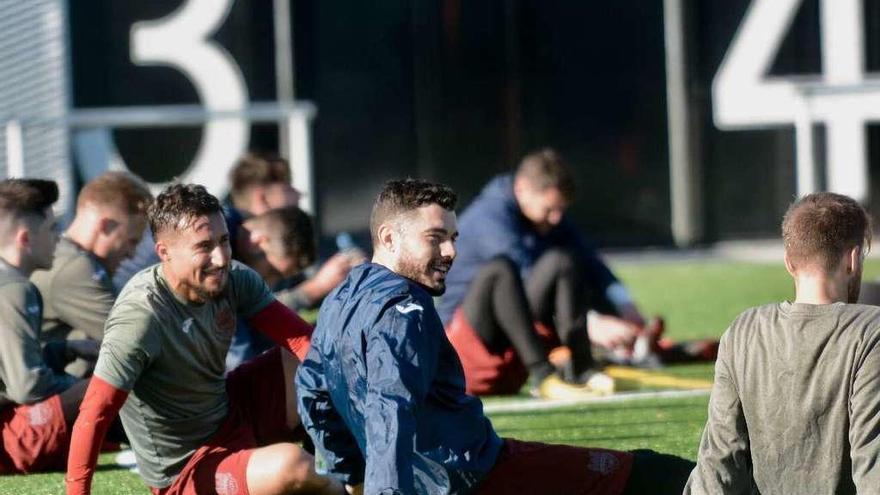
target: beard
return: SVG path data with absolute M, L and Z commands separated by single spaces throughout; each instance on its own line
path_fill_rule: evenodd
M 217 290 L 213 290 L 202 287 L 196 287 L 192 290 L 199 296 L 199 298 L 206 301 L 216 299 L 225 293 L 225 286 Z
M 193 285 L 192 290 L 202 299 L 207 301 L 208 300 L 215 299 L 225 294 L 228 285 L 229 277 L 229 273 L 228 268 L 215 269 L 209 271 L 214 275 L 218 275 L 221 279 L 218 284 L 210 288 L 206 282 Z
M 406 254 L 402 254 L 398 261 L 396 272 L 401 275 L 421 285 L 433 297 L 444 295 L 446 289 L 445 276 L 452 264 L 452 260 L 447 258 L 433 258 L 426 262 L 416 260 Z M 442 271 L 442 277 L 434 277 L 438 270 Z

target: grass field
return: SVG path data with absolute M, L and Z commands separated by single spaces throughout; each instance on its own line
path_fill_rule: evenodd
M 662 314 L 667 320 L 667 336 L 677 339 L 717 338 L 737 314 L 748 307 L 793 297 L 793 285 L 782 265 L 699 260 L 650 264 L 638 263 L 617 264 L 615 271 L 631 289 L 646 315 Z M 669 399 L 637 399 L 624 402 L 590 404 L 549 410 L 495 413 L 489 414 L 500 435 L 522 439 L 621 449 L 647 448 L 694 459 L 706 416 L 707 396 Z M 103 455 L 93 488 L 94 494 L 149 494 L 136 474 L 112 466 L 112 455 Z M 5 477 L 0 480 L 0 495 L 58 494 L 63 492 L 63 475 L 58 472 L 40 475 Z M 712 366 L 708 364 L 669 367 L 662 372 L 682 377 L 711 379 Z M 865 269 L 865 279 L 877 278 L 880 273 L 880 262 L 871 259 Z M 489 398 L 486 404 L 495 404 L 512 399 Z

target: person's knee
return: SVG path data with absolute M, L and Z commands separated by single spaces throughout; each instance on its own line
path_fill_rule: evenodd
M 299 488 L 309 478 L 310 472 L 313 468 L 313 460 L 309 455 L 294 445 L 290 445 L 283 449 L 278 449 L 277 456 L 277 474 L 279 482 L 289 489 Z
M 320 491 L 320 486 L 313 485 L 317 476 L 314 471 L 313 458 L 298 446 L 291 443 L 279 443 L 257 449 L 251 454 L 247 468 L 247 481 L 250 493 L 261 494 L 300 493 L 312 491 Z
M 500 255 L 493 258 L 486 263 L 481 270 L 481 275 L 497 278 L 519 278 L 519 270 L 515 263 L 508 256 Z
M 511 272 L 515 273 L 517 269 L 516 265 L 511 258 L 505 255 L 498 255 L 489 260 L 484 266 L 483 270 L 494 272 Z
M 326 486 L 329 480 L 316 474 L 314 466 L 314 460 L 312 456 L 296 445 L 290 444 L 288 448 L 278 452 L 279 458 L 278 470 L 279 482 L 289 491 L 293 493 L 310 493 L 318 491 Z
M 579 263 L 578 258 L 574 252 L 569 249 L 562 247 L 550 248 L 542 254 L 536 263 L 536 265 L 546 263 L 556 267 L 561 271 L 571 271 L 576 269 Z

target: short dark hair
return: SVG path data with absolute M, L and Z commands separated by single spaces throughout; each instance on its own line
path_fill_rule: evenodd
M 0 181 L 0 214 L 21 217 L 27 215 L 37 215 L 42 217 L 46 208 L 50 207 L 59 199 L 59 190 L 56 182 L 51 180 L 11 178 Z
M 447 210 L 454 210 L 457 202 L 457 195 L 449 186 L 438 183 L 434 183 L 419 179 L 408 178 L 401 180 L 393 180 L 386 182 L 383 189 L 378 196 L 373 206 L 370 221 L 370 226 L 373 243 L 377 242 L 378 229 L 381 224 L 396 216 L 426 205 L 436 204 Z
M 246 193 L 255 186 L 263 186 L 276 183 L 291 183 L 291 173 L 288 161 L 275 154 L 258 152 L 249 152 L 240 158 L 229 174 L 230 192 L 233 202 L 237 207 L 241 207 L 246 200 Z
M 189 226 L 196 218 L 222 212 L 221 206 L 217 198 L 209 193 L 203 186 L 194 184 L 172 184 L 162 191 L 148 209 L 148 216 L 151 232 L 155 239 L 159 234 L 168 230 L 180 230 Z
M 317 257 L 317 248 L 313 223 L 311 218 L 306 212 L 295 206 L 289 206 L 268 211 L 260 215 L 245 220 L 245 227 L 255 225 L 271 233 L 282 255 L 296 260 L 297 268 L 302 269 L 314 263 Z
M 869 249 L 871 241 L 871 219 L 863 207 L 852 198 L 839 194 L 827 192 L 821 192 L 808 195 L 793 203 L 786 212 L 782 224 L 782 234 L 786 253 L 793 265 L 818 263 L 820 267 L 829 273 L 833 271 L 846 251 L 857 246 Z
M 146 214 L 147 210 L 153 199 L 152 194 L 146 184 L 138 177 L 130 172 L 120 171 L 111 171 L 103 174 L 87 183 L 82 189 L 77 200 L 77 209 L 81 208 L 87 204 L 91 203 L 103 206 L 111 206 L 118 207 L 130 215 L 139 214 Z
M 570 202 L 574 199 L 576 190 L 574 176 L 566 161 L 557 151 L 551 148 L 545 148 L 526 155 L 521 161 L 516 172 L 516 176 L 526 178 L 530 184 L 542 191 L 552 187 L 558 189 L 566 201 Z

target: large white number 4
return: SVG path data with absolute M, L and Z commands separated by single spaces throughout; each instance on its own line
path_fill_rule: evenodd
M 819 77 L 765 77 L 802 0 L 754 0 L 747 11 L 743 22 L 735 36 L 713 82 L 713 106 L 715 123 L 721 129 L 757 128 L 790 124 L 796 124 L 798 147 L 798 192 L 802 194 L 815 190 L 816 182 L 812 176 L 811 122 L 825 122 L 827 139 L 827 173 L 829 189 L 863 200 L 867 198 L 868 186 L 865 135 L 865 122 L 880 120 L 880 86 L 865 78 L 864 67 L 862 2 L 858 0 L 820 0 L 823 75 Z

